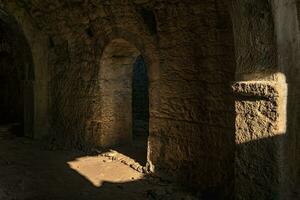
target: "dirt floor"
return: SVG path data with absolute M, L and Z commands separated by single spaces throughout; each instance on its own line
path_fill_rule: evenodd
M 21 137 L 17 137 L 11 134 L 8 127 L 1 126 L 0 129 L 0 200 L 91 200 L 95 199 L 100 200 L 115 200 L 172 199 L 196 199 L 188 195 L 181 193 L 168 183 L 157 178 L 149 177 L 138 171 L 142 171 L 139 165 L 134 166 L 134 160 L 127 156 L 116 151 L 112 151 L 95 155 L 87 155 L 83 153 L 73 151 L 49 150 L 35 141 Z
M 12 135 L 10 126 L 0 126 L 0 200 L 106 200 L 189 200 L 206 199 L 213 200 L 212 198 L 203 196 L 198 194 L 198 198 L 182 191 L 182 189 L 174 185 L 170 182 L 157 177 L 152 177 L 143 173 L 145 161 L 145 149 L 142 144 L 132 147 L 123 147 L 109 151 L 97 152 L 88 155 L 82 152 L 77 151 L 48 150 L 49 148 L 42 145 L 37 141 Z M 289 199 L 299 199 L 299 190 L 297 188 L 295 192 Z

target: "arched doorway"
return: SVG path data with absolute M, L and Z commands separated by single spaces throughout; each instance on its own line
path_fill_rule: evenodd
M 147 142 L 147 138 L 149 135 L 149 82 L 147 66 L 143 57 L 139 56 L 136 60 L 133 66 L 132 85 L 132 100 L 133 134 L 133 140 L 139 142 L 139 145 L 144 145 L 145 147 Z
M 14 65 L 14 61 L 13 57 L 9 52 L 1 51 L 0 54 L 0 82 L 1 80 L 0 87 L 0 96 L 1 94 L 0 103 L 0 107 L 1 111 L 0 118 L 0 123 L 2 126 L 6 126 L 10 127 L 14 129 L 13 131 L 18 135 L 23 135 L 23 123 L 24 119 L 23 118 L 24 113 L 23 106 L 24 108 L 23 95 L 23 89 L 21 86 L 20 75 L 17 70 L 16 66 Z
M 148 80 L 147 69 L 145 61 L 139 50 L 127 41 L 123 39 L 116 39 L 111 41 L 104 51 L 102 56 L 100 68 L 101 111 L 101 119 L 100 142 L 102 147 L 107 147 L 127 145 L 129 144 L 142 149 L 137 152 L 142 154 L 141 156 L 143 161 L 146 161 L 147 149 L 147 143 L 149 128 L 149 109 Z
M 15 134 L 18 136 L 26 136 L 33 137 L 33 111 L 34 107 L 33 96 L 33 79 L 34 81 L 33 63 L 31 51 L 23 32 L 19 27 L 17 22 L 5 12 L 1 10 L 0 15 L 0 83 L 1 81 L 0 90 L 0 107 L 1 111 L 0 116 L 0 124 L 6 135 L 7 134 Z

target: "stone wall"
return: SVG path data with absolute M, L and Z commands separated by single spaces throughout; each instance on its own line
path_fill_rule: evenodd
M 280 198 L 280 187 L 282 175 L 282 149 L 280 148 L 284 138 L 285 132 L 285 109 L 287 92 L 285 83 L 266 81 L 247 81 L 237 83 L 232 87 L 236 93 L 236 143 L 237 147 L 235 155 L 235 198 L 243 200 L 248 199 L 276 199 Z
M 233 1 L 231 14 L 234 21 L 236 56 L 237 54 L 237 74 L 236 79 L 240 82 L 236 85 L 245 85 L 244 89 L 240 89 L 237 93 L 236 100 L 237 117 L 236 118 L 236 139 L 237 147 L 235 164 L 236 184 L 236 198 L 245 199 L 257 199 L 272 198 L 285 199 L 294 188 L 298 167 L 295 161 L 299 159 L 299 153 L 297 153 L 297 144 L 298 125 L 296 125 L 297 115 L 297 104 L 296 102 L 298 79 L 298 32 L 297 28 L 298 24 L 295 3 L 294 1 L 254 1 Z M 278 100 L 274 99 L 266 98 L 267 89 L 262 89 L 270 87 L 274 88 L 273 95 L 277 92 Z M 272 167 L 273 169 L 268 170 L 271 174 L 262 171 Z M 269 127 L 268 131 L 258 127 Z M 249 168 L 245 167 L 250 160 Z M 250 141 L 244 142 L 249 137 Z M 247 185 L 246 178 L 250 181 Z M 259 174 L 265 174 L 264 178 Z M 247 91 L 247 88 L 251 90 L 253 92 Z M 266 122 L 271 124 L 266 126 Z M 269 117 L 274 114 L 275 117 Z
M 214 192 L 221 193 L 232 186 L 233 172 L 234 138 L 234 104 L 230 86 L 234 78 L 235 68 L 232 27 L 227 7 L 222 1 L 125 1 L 117 0 L 101 2 L 93 1 L 2 1 L 14 12 L 19 13 L 24 9 L 30 16 L 36 27 L 48 36 L 48 57 L 50 98 L 49 103 L 50 131 L 55 141 L 61 141 L 66 145 L 84 148 L 97 145 L 99 140 L 98 129 L 100 120 L 94 117 L 95 110 L 101 105 L 99 98 L 99 72 L 101 72 L 101 57 L 106 46 L 114 39 L 124 39 L 136 47 L 144 58 L 149 68 L 150 134 L 148 158 L 152 170 L 168 172 L 171 176 L 179 178 L 193 188 L 198 190 L 202 190 L 209 194 Z
M 300 120 L 299 105 L 300 92 L 299 87 L 300 83 L 299 64 L 300 59 L 299 38 L 299 5 L 297 5 L 298 1 L 282 1 L 276 0 L 274 3 L 275 20 L 277 36 L 277 45 L 279 58 L 278 63 L 281 74 L 285 76 L 288 87 L 287 105 L 286 114 L 287 118 L 286 122 L 287 130 L 282 142 L 284 159 L 282 167 L 283 168 L 282 193 L 287 196 L 292 191 L 299 191 L 300 188 L 295 188 L 295 184 L 299 187 L 300 179 L 300 145 L 299 141 L 300 136 L 299 131 L 300 131 L 299 120 Z
M 284 97 L 284 93 L 273 91 L 270 98 L 260 91 L 261 87 L 254 84 L 252 92 L 241 90 L 236 91 L 237 95 L 233 96 L 231 86 L 235 80 L 244 82 L 249 85 L 256 81 L 266 89 L 268 85 L 285 84 L 281 75 L 287 73 L 283 70 L 288 61 L 280 63 L 283 41 L 280 52 L 278 46 L 281 37 L 286 38 L 289 34 L 283 35 L 277 34 L 281 30 L 273 18 L 277 15 L 275 1 L 259 0 L 238 0 L 226 1 L 204 0 L 200 1 L 186 0 L 113 0 L 109 1 L 81 0 L 66 1 L 54 0 L 33 1 L 27 0 L 2 0 L 3 7 L 16 18 L 23 30 L 32 51 L 35 83 L 28 83 L 34 85 L 35 131 L 46 133 L 48 129 L 53 141 L 64 145 L 83 149 L 98 146 L 104 146 L 101 137 L 114 131 L 103 128 L 113 121 L 104 115 L 113 113 L 105 103 L 105 96 L 110 96 L 114 89 L 108 87 L 105 82 L 113 77 L 104 77 L 111 73 L 105 60 L 106 50 L 116 41 L 127 41 L 127 48 L 136 50 L 123 52 L 133 58 L 139 54 L 143 56 L 148 67 L 150 120 L 148 148 L 148 165 L 153 172 L 167 174 L 192 189 L 203 192 L 207 197 L 217 199 L 219 195 L 229 200 L 234 186 L 240 186 L 240 193 L 244 193 L 243 186 L 250 184 L 251 176 L 240 178 L 239 174 L 244 170 L 257 176 L 255 169 L 267 163 L 256 162 L 261 154 L 259 148 L 265 153 L 271 148 L 270 159 L 274 166 L 264 168 L 273 170 L 274 179 L 258 180 L 259 184 L 270 184 L 279 176 L 278 170 L 284 156 L 276 157 L 277 149 L 282 154 L 282 142 L 272 142 L 266 146 L 258 146 L 254 142 L 239 140 L 240 134 L 257 134 L 261 136 L 276 136 L 273 126 L 283 127 L 276 118 L 286 112 L 276 107 L 278 102 L 275 96 Z M 253 123 L 263 123 L 270 119 L 269 130 L 257 129 L 249 131 Z M 246 165 L 252 158 L 258 165 L 253 170 L 238 164 L 239 160 L 245 160 Z M 125 89 L 128 97 L 129 78 L 121 78 L 126 84 L 118 85 L 118 90 Z M 127 121 L 126 132 L 128 136 L 131 122 Z M 121 65 L 122 58 L 111 58 Z M 245 122 L 253 111 L 252 122 Z M 131 113 L 131 108 L 127 107 L 122 113 Z M 242 120 L 235 122 L 235 115 Z M 253 158 L 250 153 L 256 148 Z M 292 106 L 295 99 L 287 103 Z M 255 112 L 258 108 L 263 116 Z M 235 114 L 235 104 L 239 108 Z M 134 64 L 127 60 L 128 66 Z M 253 182 L 252 188 L 258 186 Z M 239 171 L 234 173 L 235 166 Z
M 153 128 L 150 138 L 150 150 L 153 149 L 149 159 L 154 163 L 157 169 L 162 168 L 167 171 L 173 176 L 180 175 L 180 181 L 189 183 L 190 188 L 201 190 L 209 196 L 212 193 L 223 193 L 225 188 L 230 188 L 233 174 L 234 132 L 233 110 L 234 106 L 230 85 L 234 78 L 235 69 L 233 43 L 232 26 L 227 8 L 223 3 L 219 2 L 204 1 L 198 2 L 193 1 L 184 3 L 171 3 L 167 6 L 162 5 L 156 12 L 160 51 L 162 56 L 161 69 L 161 99 L 160 112 L 154 122 L 150 124 Z

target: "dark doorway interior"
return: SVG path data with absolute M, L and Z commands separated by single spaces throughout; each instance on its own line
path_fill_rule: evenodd
M 139 56 L 136 60 L 133 67 L 133 71 L 132 92 L 132 98 L 133 120 L 133 140 L 135 144 L 140 145 L 145 151 L 145 159 L 147 152 L 147 143 L 149 132 L 149 90 L 148 92 L 149 84 L 147 67 L 143 57 Z
M 23 120 L 24 113 L 24 109 L 23 92 L 21 79 L 20 74 L 18 71 L 18 67 L 16 66 L 14 57 L 11 52 L 7 52 L 2 49 L 0 52 L 0 108 L 1 112 L 0 113 L 0 126 L 3 131 L 7 133 L 12 133 L 18 136 L 24 136 L 23 126 L 24 118 Z M 7 44 L 6 42 L 2 42 L 2 44 Z

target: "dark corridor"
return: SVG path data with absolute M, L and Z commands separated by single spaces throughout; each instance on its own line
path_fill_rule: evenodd
M 147 68 L 146 64 L 142 56 L 139 56 L 134 64 L 133 70 L 132 95 L 132 101 L 133 107 L 132 105 L 133 113 L 133 140 L 137 140 L 141 139 L 147 141 L 147 138 L 149 134 L 149 96 L 148 87 L 149 83 L 148 79 Z
M 12 133 L 18 136 L 24 136 L 23 125 L 24 108 L 22 80 L 20 76 L 23 74 L 18 71 L 18 67 L 16 63 L 12 45 L 11 44 L 9 36 L 6 36 L 3 31 L 1 31 L 0 40 L 1 45 L 0 52 L 0 111 L 1 109 L 0 116 L 0 124 L 1 128 L 8 129 Z

